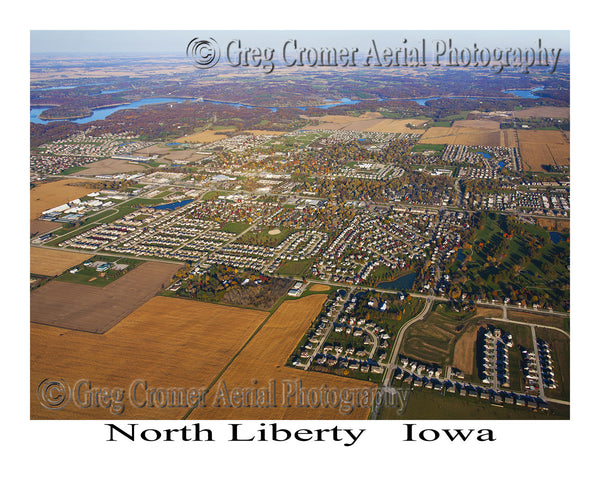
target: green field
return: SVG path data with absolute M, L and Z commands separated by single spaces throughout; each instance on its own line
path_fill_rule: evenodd
M 450 420 L 475 420 L 479 419 L 494 420 L 557 420 L 570 418 L 568 407 L 550 405 L 550 412 L 535 412 L 526 407 L 521 407 L 512 405 L 494 406 L 487 400 L 475 398 L 463 397 L 457 394 L 443 393 L 418 387 L 411 392 L 406 409 L 403 414 L 395 407 L 381 408 L 377 419 L 424 420 L 435 420 L 439 419 Z
M 245 222 L 227 222 L 223 227 L 223 231 L 230 233 L 239 234 L 241 233 L 250 227 L 250 224 L 249 224 Z
M 529 306 L 537 304 L 542 308 L 552 307 L 556 310 L 566 311 L 570 308 L 569 297 L 570 273 L 569 269 L 570 243 L 564 240 L 556 244 L 551 242 L 547 231 L 538 226 L 519 222 L 511 217 L 491 213 L 482 215 L 480 228 L 474 230 L 474 235 L 468 241 L 468 247 L 463 247 L 463 252 L 467 258 L 463 260 L 457 260 L 447 268 L 453 283 L 459 285 L 462 293 L 501 300 L 508 296 L 514 303 L 524 302 Z
M 412 148 L 411 152 L 420 153 L 426 151 L 433 151 L 441 154 L 446 146 L 443 144 L 417 144 Z
M 273 229 L 271 227 L 267 227 L 260 230 L 253 230 L 243 235 L 239 240 L 240 243 L 273 247 L 277 245 L 287 238 L 294 230 L 287 228 L 279 227 L 280 233 L 272 235 L 268 233 Z
M 281 275 L 298 276 L 302 276 L 310 273 L 310 269 L 315 259 L 310 258 L 305 260 L 297 261 L 284 261 L 277 271 L 277 273 Z
M 62 171 L 61 174 L 62 175 L 68 175 L 82 171 L 86 170 L 87 168 L 88 167 L 78 166 L 73 166 Z

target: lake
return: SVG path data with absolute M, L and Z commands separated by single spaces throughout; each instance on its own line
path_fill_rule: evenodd
M 189 98 L 174 98 L 148 98 L 122 105 L 111 107 L 105 107 L 94 109 L 92 115 L 88 117 L 69 120 L 75 123 L 83 124 L 98 120 L 102 120 L 117 111 L 125 109 L 132 109 L 151 104 L 167 103 L 171 102 L 176 103 L 180 103 L 186 100 L 193 100 Z M 363 102 L 363 100 L 352 100 L 345 97 L 340 100 L 326 99 L 327 104 L 314 106 L 315 108 L 326 109 L 343 105 L 354 105 Z M 211 100 L 203 99 L 202 101 L 206 103 L 229 105 L 238 108 L 267 108 L 274 112 L 278 111 L 278 107 L 263 107 L 234 102 Z M 415 102 L 420 105 L 425 106 L 428 101 L 442 98 L 457 99 L 462 98 L 472 100 L 492 99 L 500 97 L 434 97 L 407 99 Z M 30 107 L 30 123 L 46 124 L 50 121 L 39 119 L 39 115 L 49 107 Z M 531 90 L 505 90 L 506 93 L 512 93 L 523 98 L 540 98 L 532 93 L 544 88 L 542 86 Z M 37 91 L 56 89 L 76 88 L 83 85 L 77 86 L 51 87 L 44 89 L 38 89 Z M 124 89 L 122 90 L 105 90 L 101 93 L 114 93 L 130 89 Z M 305 111 L 310 106 L 297 106 L 299 110 Z M 90 85 L 102 85 L 100 84 L 87 84 Z M 380 97 L 379 101 L 385 100 Z
M 533 92 L 543 90 L 544 87 L 537 87 L 530 90 L 504 90 L 504 93 L 510 93 L 514 95 L 522 98 L 531 99 L 535 99 L 540 98 L 539 96 L 534 94 Z
M 88 117 L 70 120 L 75 123 L 82 124 L 88 123 L 97 120 L 102 120 L 117 111 L 127 109 L 134 109 L 145 105 L 167 103 L 179 103 L 190 99 L 184 98 L 148 98 L 118 106 L 98 108 L 93 110 L 93 114 Z M 50 122 L 48 121 L 40 119 L 39 116 L 42 112 L 48 109 L 48 107 L 37 107 L 33 108 L 30 108 L 30 123 L 46 124 Z
M 98 120 L 102 120 L 117 111 L 127 109 L 134 109 L 145 105 L 165 103 L 180 103 L 186 100 L 193 100 L 189 98 L 174 98 L 148 98 L 122 105 L 111 107 L 105 107 L 94 109 L 92 115 L 88 117 L 69 120 L 75 123 L 83 124 Z M 210 100 L 203 99 L 203 103 L 207 103 L 229 105 L 238 108 L 267 108 L 274 112 L 277 112 L 277 107 L 262 107 L 233 102 Z M 30 123 L 46 124 L 50 121 L 40 119 L 39 115 L 50 107 L 34 107 L 30 109 Z M 360 100 L 352 100 L 347 98 L 343 98 L 339 101 L 331 100 L 327 99 L 326 101 L 331 102 L 324 105 L 317 106 L 315 108 L 326 109 L 341 105 L 349 105 L 361 102 Z M 101 93 L 113 93 L 122 90 L 114 90 L 112 91 L 104 91 Z M 304 112 L 308 106 L 303 106 L 297 107 Z M 67 88 L 77 88 L 73 86 Z M 61 87 L 52 87 L 56 89 Z
M 552 243 L 556 244 L 564 240 L 564 238 L 562 235 L 557 232 L 549 232 L 550 238 L 552 242 Z
M 396 279 L 396 280 L 388 282 L 382 282 L 377 285 L 377 288 L 391 289 L 395 290 L 404 291 L 412 289 L 414 283 L 416 278 L 416 272 L 411 272 Z

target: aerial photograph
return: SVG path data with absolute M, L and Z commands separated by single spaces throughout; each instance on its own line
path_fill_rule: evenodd
M 30 420 L 566 420 L 570 418 L 570 37 L 567 30 L 380 31 L 322 30 L 270 31 L 30 30 L 29 252 L 30 256 Z

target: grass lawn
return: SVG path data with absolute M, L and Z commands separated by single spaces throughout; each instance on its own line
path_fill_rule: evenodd
M 416 388 L 410 393 L 406 410 L 403 414 L 395 407 L 381 408 L 378 419 L 420 420 L 435 419 L 446 419 L 451 420 L 455 419 L 474 420 L 478 419 L 497 420 L 550 420 L 569 419 L 568 409 L 558 408 L 549 412 L 535 412 L 527 408 L 509 405 L 501 406 L 494 406 L 487 400 L 475 398 L 463 397 L 457 394 L 446 394 L 422 388 Z
M 277 273 L 281 275 L 300 276 L 304 275 L 309 270 L 315 260 L 311 258 L 312 259 L 308 259 L 300 261 L 284 261 L 277 271 Z
M 71 283 L 103 287 L 116 280 L 143 263 L 143 261 L 129 258 L 119 258 L 111 257 L 95 256 L 84 263 L 100 261 L 107 263 L 116 263 L 129 265 L 125 270 L 118 271 L 111 268 L 105 272 L 98 272 L 95 268 L 87 267 L 82 263 L 76 266 L 78 272 L 73 274 L 68 270 L 56 278 L 56 280 Z
M 227 222 L 223 227 L 223 231 L 230 233 L 239 234 L 243 232 L 245 230 L 251 225 L 245 222 Z

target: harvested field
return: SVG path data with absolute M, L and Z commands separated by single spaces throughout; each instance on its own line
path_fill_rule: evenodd
M 425 129 L 412 128 L 406 125 L 419 126 L 426 122 L 426 120 L 420 119 L 386 119 L 380 121 L 372 127 L 366 129 L 363 131 L 372 132 L 395 133 L 424 133 Z
M 48 276 L 54 276 L 59 275 L 69 268 L 82 262 L 91 257 L 91 254 L 79 253 L 40 248 L 30 247 L 30 273 Z
M 247 133 L 255 135 L 264 135 L 279 136 L 289 132 L 283 131 L 278 131 L 258 130 L 246 130 L 240 133 Z
M 452 125 L 453 127 L 470 128 L 488 130 L 500 130 L 500 122 L 492 120 L 478 119 L 473 120 L 458 120 L 454 121 Z
M 370 409 L 364 407 L 354 408 L 352 412 L 345 415 L 340 412 L 338 408 L 324 407 L 309 408 L 296 406 L 297 396 L 291 398 L 288 404 L 284 404 L 283 390 L 287 382 L 300 382 L 303 389 L 320 388 L 325 385 L 330 389 L 340 390 L 362 388 L 370 389 L 376 387 L 372 383 L 285 367 L 285 363 L 310 324 L 314 320 L 327 296 L 316 294 L 296 300 L 285 301 L 241 351 L 208 394 L 205 408 L 195 408 L 187 419 L 323 419 L 366 419 Z M 267 388 L 272 380 L 276 384 L 275 405 L 267 407 L 245 406 L 237 408 L 224 406 L 224 400 L 220 401 L 220 406 L 214 405 L 225 387 L 229 393 L 234 388 Z
M 420 138 L 419 143 L 426 144 L 445 144 L 475 146 L 491 146 L 512 147 L 516 146 L 514 135 L 511 135 L 510 131 L 497 129 L 451 126 L 453 127 L 432 127 L 427 130 L 424 135 Z M 470 122 L 482 122 L 483 120 L 479 121 L 475 120 Z
M 541 165 L 570 165 L 570 148 L 568 140 L 562 132 L 554 130 L 536 130 L 532 131 L 524 130 L 519 130 L 517 134 L 518 135 L 520 151 L 524 162 L 529 166 L 532 171 L 544 171 Z
M 331 287 L 327 285 L 319 284 L 312 284 L 310 288 L 310 291 L 320 292 L 325 291 L 329 291 Z
M 177 138 L 174 142 L 189 143 L 209 143 L 226 138 L 225 132 L 230 132 L 236 130 L 233 128 L 228 129 L 223 129 L 216 131 L 211 130 L 207 130 L 189 135 Z
M 539 106 L 537 107 L 533 107 L 514 112 L 515 117 L 520 118 L 530 118 L 534 117 L 547 118 L 570 118 L 570 108 L 568 107 Z
M 30 219 L 36 219 L 45 211 L 84 196 L 92 192 L 100 190 L 99 188 L 92 188 L 81 186 L 81 181 L 66 179 L 48 183 L 40 184 L 30 190 Z
M 66 330 L 44 325 L 31 324 L 31 419 L 181 419 L 187 410 L 186 406 L 159 408 L 137 408 L 130 402 L 129 387 L 137 379 L 145 380 L 149 388 L 182 388 L 188 390 L 206 388 L 247 340 L 267 315 L 262 312 L 165 297 L 154 297 L 128 316 L 110 331 L 102 335 Z M 36 394 L 37 385 L 45 378 L 63 378 L 71 387 L 80 379 L 89 379 L 94 387 L 125 388 L 124 412 L 117 417 L 104 408 L 80 408 L 71 402 L 63 410 L 48 410 L 39 404 Z
M 356 116 L 344 115 L 325 115 L 321 117 L 307 117 L 313 120 L 317 120 L 323 123 L 348 123 L 358 121 L 370 120 L 383 118 L 379 112 L 367 112 L 357 117 Z
M 112 174 L 125 173 L 142 171 L 146 168 L 141 164 L 136 164 L 124 160 L 110 159 L 105 159 L 93 163 L 87 164 L 84 171 L 77 172 L 72 175 L 79 175 L 77 176 L 86 175 L 84 176 L 91 175 L 89 176 Z
M 30 234 L 35 235 L 41 235 L 48 232 L 62 227 L 62 225 L 54 222 L 42 220 L 30 220 Z
M 147 147 L 143 148 L 134 152 L 135 155 L 139 155 L 143 156 L 148 155 L 148 156 L 156 154 L 160 155 L 168 153 L 173 149 L 170 147 L 164 146 L 160 146 L 157 144 Z
M 425 129 L 418 129 L 407 127 L 407 124 L 419 126 L 426 122 L 426 119 L 382 119 L 380 114 L 374 115 L 363 114 L 359 117 L 328 115 L 317 118 L 321 123 L 316 126 L 305 127 L 306 129 L 313 130 L 341 130 L 367 132 L 400 133 L 424 133 Z
M 147 301 L 169 282 L 178 269 L 180 265 L 158 262 L 146 262 L 103 288 L 53 281 L 31 292 L 31 322 L 94 333 L 104 333 L 114 326 L 126 316 Z

